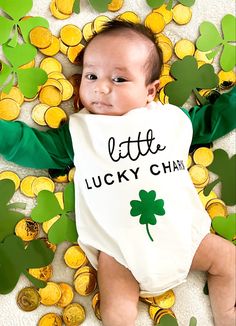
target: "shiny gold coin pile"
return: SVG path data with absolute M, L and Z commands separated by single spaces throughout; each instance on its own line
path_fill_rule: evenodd
M 77 269 L 83 266 L 88 263 L 87 257 L 86 256 L 82 249 L 81 249 L 79 245 L 73 245 L 67 249 L 64 255 L 64 260 L 67 266 L 71 267 L 69 268 Z
M 158 296 L 152 297 L 140 297 L 140 301 L 151 304 L 151 305 L 156 306 L 163 309 L 168 309 L 172 307 L 174 305 L 175 301 L 175 296 L 173 290 L 169 290 Z
M 168 314 L 176 318 L 174 312 L 170 309 L 163 309 L 157 306 L 151 305 L 150 304 L 149 310 L 149 314 L 151 318 L 155 323 L 159 323 L 161 319 L 164 315 Z
M 37 290 L 33 287 L 26 287 L 22 289 L 21 289 L 17 296 L 17 303 L 20 309 L 21 309 L 24 311 L 32 311 L 36 309 L 40 304 L 40 296 Z
M 30 241 L 34 239 L 38 236 L 39 230 L 39 224 L 33 221 L 32 219 L 28 218 L 23 218 L 16 224 L 15 229 L 15 234 L 19 237 L 24 241 Z
M 84 38 L 86 42 L 89 41 L 90 38 L 97 33 L 102 30 L 104 23 L 105 23 L 110 20 L 110 18 L 104 15 L 101 15 L 97 17 L 91 22 L 86 23 L 83 27 L 82 32 Z
M 52 192 L 55 190 L 55 185 L 53 181 L 47 177 L 39 177 L 31 176 L 27 176 L 21 180 L 20 185 L 20 189 L 21 193 L 28 197 L 34 198 L 41 190 L 48 190 Z M 0 175 L 1 177 L 1 173 Z
M 82 296 L 86 296 L 92 294 L 90 293 L 94 292 L 97 287 L 97 279 L 96 272 L 93 268 L 88 266 L 84 266 L 84 267 L 79 268 L 75 274 L 74 279 L 74 285 L 76 292 Z

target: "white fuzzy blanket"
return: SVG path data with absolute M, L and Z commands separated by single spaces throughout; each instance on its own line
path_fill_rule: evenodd
M 176 296 L 176 302 L 173 308 L 180 326 L 188 326 L 190 317 L 195 316 L 198 321 L 198 326 L 213 326 L 211 310 L 208 296 L 204 295 L 202 290 L 206 279 L 204 273 L 198 272 L 190 273 L 186 283 L 174 289 Z M 235 0 L 196 0 L 196 4 L 192 7 L 193 15 L 191 22 L 187 25 L 179 26 L 172 22 L 166 26 L 164 33 L 171 38 L 174 43 L 180 39 L 185 38 L 195 41 L 198 36 L 198 28 L 201 22 L 208 20 L 214 23 L 219 27 L 222 17 L 226 14 L 235 12 Z M 24 312 L 19 309 L 16 304 L 16 296 L 19 290 L 30 283 L 23 275 L 19 281 L 14 291 L 7 295 L 0 295 L 0 326 L 35 326 L 42 315 L 48 312 L 56 312 L 61 313 L 61 309 L 54 306 L 50 307 L 46 307 L 42 305 L 36 310 L 32 312 Z M 32 15 L 46 17 L 49 21 L 51 30 L 55 35 L 59 35 L 59 31 L 62 26 L 70 23 L 75 24 L 82 28 L 85 23 L 93 20 L 98 14 L 89 7 L 87 0 L 81 0 L 81 13 L 78 15 L 74 14 L 68 19 L 64 21 L 58 20 L 51 16 L 49 9 L 50 0 L 34 0 L 33 10 L 28 14 Z M 60 281 L 65 282 L 72 283 L 72 276 L 74 272 L 66 266 L 63 260 L 63 254 L 69 243 L 59 244 L 53 264 L 54 272 L 52 280 L 56 282 Z M 125 0 L 124 6 L 119 13 L 127 10 L 131 10 L 135 12 L 143 19 L 152 10 L 147 5 L 145 0 Z M 28 169 L 23 168 L 7 162 L 0 158 L 0 171 L 7 170 L 13 170 L 22 178 L 29 174 L 38 176 L 47 175 L 47 171 Z M 91 296 L 83 298 L 76 294 L 74 301 L 81 303 L 85 307 L 87 316 L 83 325 L 88 326 L 96 326 L 101 324 L 95 317 L 91 307 Z M 233 132 L 214 143 L 214 148 L 223 148 L 231 155 L 235 153 L 235 132 Z M 148 314 L 148 308 L 146 304 L 139 302 L 139 314 L 136 326 L 148 326 L 154 325 Z M 24 121 L 30 125 L 38 128 L 31 119 L 31 109 L 37 102 L 25 103 L 22 107 L 21 114 L 19 120 Z M 77 67 L 72 65 L 61 53 L 55 56 L 63 63 L 63 72 L 67 77 L 76 72 Z M 31 210 L 35 204 L 35 201 L 27 198 L 17 192 L 14 196 L 13 201 L 27 202 L 26 216 L 30 214 Z M 63 102 L 62 106 L 69 114 L 71 111 L 72 101 Z M 118 14 L 109 12 L 105 13 L 110 17 L 114 17 Z M 236 207 L 231 207 L 228 212 L 233 212 Z M 62 186 L 58 185 L 56 191 L 60 190 Z M 38 63 L 42 57 L 38 56 Z

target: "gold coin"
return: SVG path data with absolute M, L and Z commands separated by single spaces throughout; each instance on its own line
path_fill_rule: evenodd
M 72 302 L 74 295 L 72 287 L 69 284 L 65 283 L 59 283 L 60 289 L 61 287 L 61 292 L 62 294 L 60 299 L 57 304 L 57 306 L 64 308 L 65 307 Z
M 166 84 L 167 84 L 174 80 L 170 75 L 161 75 L 159 79 L 160 83 L 159 86 L 161 90 Z
M 39 101 L 44 104 L 46 104 L 50 106 L 57 106 L 61 103 L 62 99 L 62 95 L 59 89 L 54 86 L 47 85 L 49 86 L 45 86 L 40 90 L 39 97 Z
M 187 165 L 187 169 L 189 169 L 191 166 L 193 162 L 191 155 L 188 155 Z
M 163 88 L 161 88 L 158 95 L 159 99 L 162 104 L 168 104 L 169 102 L 169 97 L 165 94 L 164 90 L 164 86 Z
M 59 12 L 66 15 L 71 15 L 73 11 L 73 7 L 75 0 L 56 0 L 55 3 L 56 6 Z
M 58 314 L 54 313 L 48 313 L 44 315 L 39 319 L 38 326 L 62 326 L 62 320 L 60 316 Z
M 100 308 L 100 295 L 101 294 L 97 293 L 93 296 L 92 301 L 92 307 L 94 311 L 96 317 L 100 320 L 103 320 L 101 319 Z
M 56 79 L 56 80 L 64 78 L 65 80 L 65 77 L 62 73 L 58 72 L 52 72 L 48 74 L 48 78 L 52 79 Z
M 74 180 L 75 171 L 75 167 L 71 168 L 68 174 L 68 181 L 70 182 Z
M 51 14 L 56 18 L 62 20 L 69 18 L 72 15 L 68 14 L 64 14 L 59 11 L 56 5 L 56 0 L 51 0 L 50 7 Z
M 60 217 L 60 215 L 58 215 L 54 217 L 49 220 L 42 223 L 42 227 L 44 232 L 47 233 L 48 233 L 48 232 L 51 227 Z
M 165 4 L 164 3 L 161 7 L 153 9 L 153 12 L 156 12 L 162 14 L 162 15 L 164 19 L 165 23 L 166 24 L 170 23 L 173 17 L 173 15 L 172 10 L 170 10 L 166 9 L 167 5 Z
M 171 58 L 173 53 L 173 48 L 170 46 L 171 45 L 165 42 L 160 42 L 159 45 L 160 49 L 161 48 L 163 56 L 163 63 L 167 63 Z
M 17 223 L 15 227 L 15 231 L 16 235 L 22 239 L 24 241 L 30 241 L 36 238 L 39 232 L 39 227 L 38 223 L 34 222 L 32 219 L 28 218 L 23 218 Z
M 86 42 L 89 41 L 90 38 L 94 35 L 92 25 L 94 24 L 91 22 L 89 22 L 83 26 L 82 33 L 84 38 Z
M 61 183 L 66 183 L 68 182 L 68 178 L 67 174 L 63 174 L 65 175 L 60 175 L 55 177 L 51 177 L 54 182 Z
M 55 195 L 62 209 L 64 209 L 64 196 L 63 192 L 56 192 Z
M 11 91 L 7 94 L 3 92 L 0 93 L 0 100 L 5 99 L 3 98 L 8 98 L 12 99 L 16 102 L 21 106 L 23 104 L 24 100 L 24 96 L 21 91 L 17 86 L 13 86 L 10 90 Z
M 38 92 L 34 97 L 30 98 L 24 97 L 24 101 L 27 102 L 31 102 L 37 99 L 38 97 Z M 38 87 L 39 91 L 41 88 L 42 87 Z
M 153 12 L 149 14 L 146 17 L 144 22 L 145 26 L 149 28 L 155 34 L 160 33 L 164 30 L 165 26 L 165 22 L 164 18 L 162 14 L 157 12 Z
M 100 293 L 98 292 L 93 296 L 92 301 L 92 307 L 94 310 L 96 305 L 100 300 Z
M 198 164 L 202 165 L 206 167 L 210 165 L 213 161 L 214 157 L 213 151 L 210 149 L 206 147 L 201 147 L 197 149 L 196 149 L 193 154 L 193 159 L 196 164 Z
M 14 172 L 10 171 L 3 171 L 1 172 L 0 173 L 0 180 L 7 179 L 9 179 L 13 181 L 15 185 L 15 190 L 19 190 L 18 189 L 20 185 L 20 179 L 18 175 Z
M 65 307 L 65 308 L 63 312 L 63 319 L 64 323 L 68 326 L 75 326 L 79 325 L 83 323 L 85 319 L 85 311 L 82 305 L 81 305 L 77 303 L 72 303 Z
M 236 75 L 234 71 L 233 70 L 231 71 L 226 72 L 222 70 L 218 73 L 219 81 L 219 85 L 222 90 L 230 88 L 234 86 L 236 82 Z
M 65 251 L 64 258 L 66 265 L 72 268 L 76 269 L 84 265 L 87 261 L 86 255 L 80 247 L 79 245 L 75 245 L 70 247 Z
M 217 198 L 217 196 L 215 192 L 213 191 L 210 192 L 209 195 L 205 196 L 203 190 L 201 190 L 198 194 L 201 201 L 205 209 L 207 202 L 209 202 L 209 200 L 216 198 Z
M 46 177 L 39 177 L 35 179 L 32 184 L 32 190 L 35 195 L 38 195 L 39 192 L 43 190 L 48 190 L 52 192 L 54 192 L 55 187 L 54 182 L 50 179 Z
M 193 56 L 195 52 L 195 46 L 190 40 L 184 39 L 180 39 L 175 45 L 174 49 L 175 53 L 178 58 L 182 59 L 186 56 L 189 55 Z
M 110 18 L 104 15 L 99 15 L 101 16 L 96 17 L 93 22 L 92 26 L 92 30 L 96 31 L 95 32 L 95 33 L 99 33 L 103 28 L 103 25 L 107 22 L 111 20 Z
M 60 286 L 57 283 L 53 282 L 47 282 L 47 283 L 46 287 L 42 288 L 41 287 L 38 291 L 41 297 L 41 303 L 47 306 L 57 304 L 61 297 L 61 290 Z
M 207 209 L 208 206 L 213 203 L 220 203 L 224 206 L 226 206 L 225 202 L 222 202 L 224 201 L 218 198 L 213 198 L 209 200 L 206 204 L 205 208 Z
M 123 13 L 116 17 L 118 18 L 115 19 L 122 20 L 123 20 L 135 23 L 141 23 L 141 20 L 139 16 L 135 13 L 131 11 L 127 11 Z
M 209 204 L 206 209 L 211 219 L 212 219 L 217 216 L 222 216 L 226 217 L 228 215 L 227 208 L 227 207 L 220 202 L 214 202 L 210 204 Z
M 47 47 L 43 49 L 39 48 L 40 52 L 44 54 L 45 55 L 49 56 L 53 56 L 57 54 L 59 52 L 60 48 L 60 44 L 59 39 L 55 36 L 53 34 L 52 39 L 52 41 L 50 45 Z
M 154 297 L 154 301 L 157 306 L 161 308 L 166 309 L 170 308 L 174 305 L 175 301 L 175 295 L 173 291 L 174 290 L 169 290 L 164 293 L 158 296 Z
M 56 59 L 51 57 L 47 57 L 43 59 L 40 64 L 40 68 L 44 70 L 48 75 L 51 72 L 61 72 L 62 70 L 62 66 L 60 62 Z
M 76 272 L 74 275 L 74 280 L 76 279 L 78 275 L 84 273 L 84 272 L 94 274 L 95 276 L 96 277 L 97 277 L 97 273 L 95 269 L 93 267 L 87 266 L 82 266 L 84 267 L 80 267 Z
M 64 79 L 59 79 L 58 81 L 60 82 L 63 88 L 62 93 L 62 101 L 64 101 L 68 100 L 73 96 L 73 92 L 74 92 L 73 86 L 68 80 Z
M 21 180 L 20 185 L 20 191 L 26 196 L 31 198 L 35 197 L 35 195 L 32 190 L 32 184 L 37 177 L 33 176 L 27 176 Z
M 124 1 L 125 0 L 112 0 L 108 5 L 108 10 L 114 12 L 118 11 L 122 8 Z
M 198 67 L 199 68 L 205 64 L 206 64 L 206 62 L 199 60 L 197 61 Z
M 11 121 L 17 119 L 20 113 L 20 106 L 15 100 L 7 98 L 3 98 L 5 99 L 0 100 L 0 119 L 8 121 Z
M 54 253 L 56 250 L 57 246 L 49 241 L 46 237 L 41 237 L 40 239 L 44 241 L 48 248 L 52 250 Z
M 67 56 L 68 46 L 62 42 L 64 41 L 61 40 L 61 38 L 59 38 L 60 46 L 60 52 L 61 52 L 65 55 Z
M 166 43 L 170 45 L 172 49 L 173 47 L 172 41 L 167 37 L 167 36 L 162 33 L 157 34 L 155 35 L 155 39 L 157 44 L 162 43 Z
M 46 281 L 47 281 L 51 278 L 53 274 L 53 270 L 52 265 L 47 265 L 49 266 L 46 266 L 38 268 L 31 268 L 28 270 L 29 274 L 30 274 L 34 277 L 41 280 Z
M 176 319 L 174 312 L 170 309 L 160 309 L 162 310 L 158 311 L 155 317 L 155 322 L 159 324 L 161 319 L 164 315 L 168 314 L 175 318 Z
M 64 110 L 58 107 L 54 106 L 51 106 L 45 113 L 45 117 L 44 115 L 45 121 L 49 127 L 54 128 L 58 128 L 61 124 L 63 122 L 67 120 L 68 119 L 66 114 Z
M 48 124 L 45 121 L 44 117 L 45 113 L 49 107 L 49 105 L 40 103 L 35 106 L 34 107 L 32 111 L 31 116 L 34 122 L 41 126 L 45 126 Z
M 200 185 L 204 183 L 208 179 L 209 175 L 209 174 L 208 170 L 204 166 L 197 164 L 190 167 L 189 172 L 194 185 Z
M 59 80 L 60 79 L 49 78 L 48 79 L 44 85 L 43 86 L 43 87 L 48 86 L 53 86 L 57 88 L 60 92 L 61 94 L 63 91 L 63 87 Z
M 24 311 L 32 311 L 36 309 L 40 304 L 40 296 L 37 290 L 33 287 L 26 287 L 22 289 L 21 289 L 17 296 L 17 304 L 21 310 L 22 309 Z
M 20 66 L 18 69 L 26 69 L 35 67 L 35 61 L 33 58 L 33 60 L 25 64 Z
M 177 4 L 177 5 L 173 7 L 172 11 L 173 15 L 173 19 L 177 24 L 182 25 L 186 24 L 191 20 L 192 16 L 192 12 L 191 8 L 188 7 L 181 4 Z
M 52 35 L 51 31 L 47 28 L 40 26 L 39 26 L 32 29 L 29 34 L 29 37 L 31 44 L 38 48 L 42 49 L 46 48 L 50 46 L 52 42 Z
M 71 47 L 69 47 L 67 52 L 67 56 L 70 62 L 75 63 L 73 64 L 79 63 L 79 56 L 81 52 L 84 48 L 84 45 L 82 44 L 78 44 L 78 45 Z
M 157 306 L 155 306 L 151 304 L 149 307 L 149 315 L 152 320 L 155 320 L 155 315 L 156 317 L 157 312 L 161 310 L 161 308 Z
M 68 46 L 73 46 L 77 45 L 81 42 L 82 38 L 82 33 L 80 29 L 76 26 L 72 24 L 68 24 L 68 25 L 63 26 L 60 31 L 60 37 L 63 43 L 67 45 Z
M 94 292 L 97 287 L 97 281 L 96 277 L 93 273 L 87 272 L 83 272 L 78 275 L 74 281 L 74 284 L 76 292 L 83 296 L 87 296 Z
M 205 64 L 208 63 L 212 63 L 213 61 L 213 57 L 212 59 L 208 59 L 207 56 L 207 54 L 210 52 L 204 52 L 197 49 L 194 54 L 194 56 L 197 60 L 198 61 L 204 62 Z
M 171 66 L 168 64 L 163 64 L 162 67 L 161 71 L 161 75 L 169 75 L 170 74 L 170 70 Z

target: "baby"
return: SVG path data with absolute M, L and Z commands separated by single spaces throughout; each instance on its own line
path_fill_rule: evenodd
M 229 93 L 221 95 L 214 104 L 192 109 L 188 112 L 172 105 L 162 105 L 153 101 L 157 92 L 162 61 L 161 52 L 156 45 L 154 36 L 142 25 L 113 20 L 98 34 L 93 37 L 86 47 L 83 56 L 83 68 L 80 89 L 80 99 L 83 104 L 84 109 L 70 117 L 69 123 L 56 130 L 44 132 L 31 128 L 20 122 L 10 122 L 0 121 L 0 152 L 5 158 L 21 165 L 38 168 L 62 168 L 74 162 L 76 169 L 75 179 L 76 211 L 76 220 L 79 237 L 78 242 L 97 271 L 101 302 L 100 308 L 103 324 L 107 326 L 134 326 L 137 315 L 137 307 L 139 296 L 155 296 L 184 282 L 190 270 L 199 270 L 208 272 L 208 285 L 215 326 L 235 326 L 235 248 L 230 242 L 216 235 L 209 233 L 211 221 L 203 207 L 186 168 L 186 164 L 190 145 L 212 141 L 230 131 L 236 127 L 235 110 L 235 89 Z

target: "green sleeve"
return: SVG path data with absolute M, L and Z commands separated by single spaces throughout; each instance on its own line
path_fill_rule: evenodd
M 11 122 L 2 120 L 0 120 L 0 153 L 5 159 L 13 162 L 19 165 L 32 168 L 45 169 L 60 169 L 65 168 L 73 163 L 73 151 L 71 138 L 68 123 L 57 129 L 51 129 L 47 131 L 42 131 L 29 127 L 25 123 L 18 121 Z
M 195 106 L 188 111 L 190 112 L 185 112 L 188 110 L 182 109 L 190 118 L 193 126 L 193 132 L 192 145 L 199 144 L 209 143 L 225 135 L 236 128 L 236 86 L 232 90 L 219 96 L 219 98 L 212 104 L 208 104 L 202 107 Z

